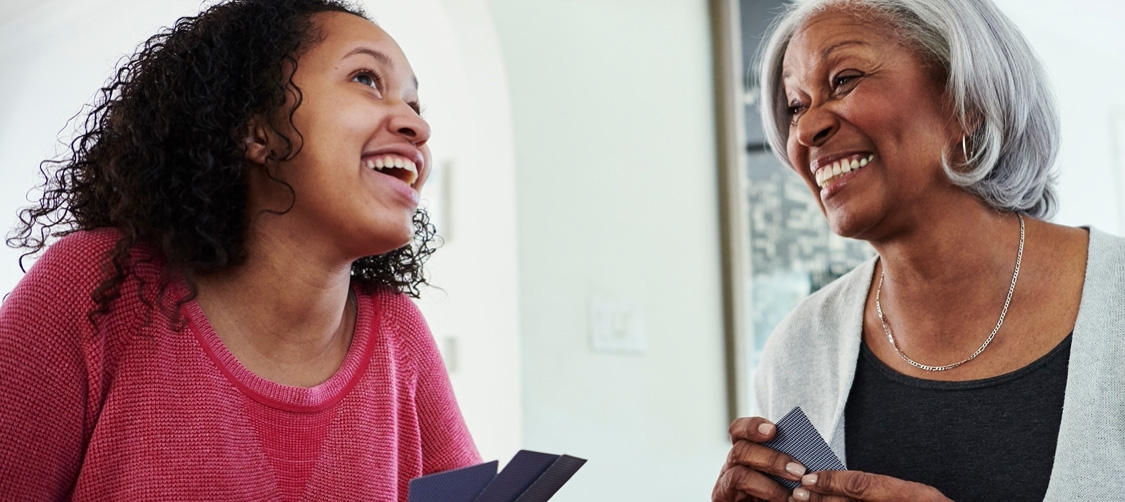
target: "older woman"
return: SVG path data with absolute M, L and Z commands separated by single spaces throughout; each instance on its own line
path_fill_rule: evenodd
M 417 205 L 430 169 L 429 126 L 420 115 L 418 80 L 396 41 L 358 11 L 333 0 L 229 0 L 154 35 L 105 88 L 67 158 L 53 164 L 40 204 L 27 210 L 14 243 L 41 251 L 44 235 L 58 236 L 0 307 L 0 500 L 349 500 L 407 501 L 407 483 L 416 476 L 478 463 L 480 458 L 461 416 L 435 344 L 409 295 L 417 295 L 433 229 Z
M 770 144 L 809 186 L 835 234 L 870 242 L 878 256 L 804 301 L 778 328 L 768 343 L 755 382 L 759 417 L 737 419 L 730 427 L 733 446 L 712 495 L 715 501 L 964 500 L 1074 500 L 1119 495 L 1125 484 L 1125 405 L 1118 392 L 1125 387 L 1125 266 L 1125 240 L 1090 229 L 1064 227 L 1046 222 L 1057 203 L 1050 168 L 1059 142 L 1056 112 L 1041 66 L 1017 29 L 989 0 L 826 0 L 801 4 L 782 19 L 770 39 L 762 60 L 763 115 Z M 850 470 L 810 472 L 792 457 L 760 444 L 776 435 L 775 419 L 799 405 Z M 766 475 L 802 482 L 792 494 Z

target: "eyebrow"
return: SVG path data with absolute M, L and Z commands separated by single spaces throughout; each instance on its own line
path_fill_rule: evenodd
M 393 69 L 394 65 L 390 57 L 388 57 L 385 53 L 366 47 L 358 47 L 345 55 L 340 59 L 345 59 L 358 54 L 364 54 L 372 57 L 381 63 Z M 419 87 L 417 77 L 412 75 L 412 82 L 416 90 Z
M 868 43 L 858 40 L 846 40 L 832 45 L 826 48 L 821 51 L 821 61 L 827 61 L 831 53 L 843 47 L 854 45 L 869 45 Z M 793 76 L 788 71 L 783 71 L 781 77 L 783 80 Z
M 832 52 L 842 47 L 853 45 L 870 45 L 867 43 L 862 41 L 856 40 L 847 40 L 832 45 L 821 51 L 821 56 L 823 60 L 827 60 L 831 52 Z
M 392 61 L 385 53 L 365 47 L 358 47 L 345 55 L 341 60 L 359 54 L 365 54 L 374 58 L 384 64 L 392 68 L 394 66 Z

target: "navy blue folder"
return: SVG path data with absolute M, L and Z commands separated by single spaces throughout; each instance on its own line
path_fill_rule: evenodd
M 415 478 L 409 485 L 408 502 L 547 502 L 587 460 L 565 455 L 556 455 L 520 450 L 498 475 L 496 461 L 469 467 Z

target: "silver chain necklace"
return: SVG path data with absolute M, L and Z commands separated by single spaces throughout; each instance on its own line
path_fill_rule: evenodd
M 1016 262 L 1010 286 L 999 318 L 994 328 L 979 348 L 967 358 L 958 362 L 942 366 L 932 366 L 919 363 L 913 360 L 901 351 L 888 325 L 881 307 L 880 298 L 885 272 L 881 271 L 875 297 L 875 307 L 884 332 L 896 353 L 907 363 L 922 370 L 935 372 L 949 370 L 960 366 L 974 359 L 984 351 L 993 339 L 1003 323 L 1017 282 L 1024 248 L 1025 232 L 1024 220 L 1021 214 L 1017 213 L 1020 225 L 1020 238 Z

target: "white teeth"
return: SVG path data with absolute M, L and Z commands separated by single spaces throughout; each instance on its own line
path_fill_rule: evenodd
M 866 166 L 875 156 L 871 154 L 863 158 L 856 158 L 839 160 L 816 171 L 815 178 L 818 187 L 823 188 L 829 185 L 835 178 Z
M 409 184 L 413 184 L 418 179 L 418 168 L 415 162 L 402 157 L 391 155 L 386 155 L 381 157 L 377 157 L 363 161 L 363 165 L 369 169 L 381 171 L 385 169 L 401 169 L 407 171 L 409 175 L 399 177 Z

